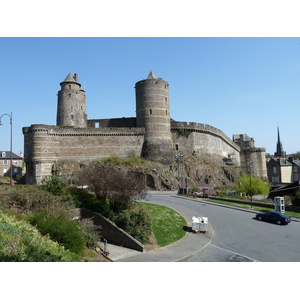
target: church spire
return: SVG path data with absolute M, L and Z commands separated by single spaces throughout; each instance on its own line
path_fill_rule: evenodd
M 275 157 L 285 157 L 285 152 L 283 150 L 282 144 L 280 140 L 279 126 L 277 126 L 277 131 L 278 135 L 277 140 L 277 148 L 275 153 L 274 154 Z

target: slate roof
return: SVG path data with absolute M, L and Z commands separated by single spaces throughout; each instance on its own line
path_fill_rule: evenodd
M 150 72 L 147 78 L 148 79 L 157 79 L 157 78 L 154 74 L 152 70 L 150 70 Z
M 63 82 L 76 82 L 71 72 L 67 75 L 67 76 Z
M 0 158 L 1 160 L 5 160 L 10 159 L 10 151 L 1 151 L 0 149 Z M 22 160 L 23 158 L 19 156 L 12 152 L 12 159 L 20 159 Z

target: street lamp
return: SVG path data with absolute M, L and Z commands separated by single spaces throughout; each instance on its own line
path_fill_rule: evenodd
M 0 125 L 2 125 L 2 124 L 1 120 L 4 115 L 8 116 L 10 119 L 10 184 L 13 184 L 12 177 L 12 171 L 13 167 L 12 162 L 12 111 L 10 115 L 6 113 L 2 115 L 1 114 L 0 121 Z

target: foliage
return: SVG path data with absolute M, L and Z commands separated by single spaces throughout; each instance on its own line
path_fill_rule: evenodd
M 300 192 L 296 192 L 296 194 L 293 200 L 292 201 L 292 205 L 295 206 L 300 206 Z
M 85 241 L 87 247 L 91 248 L 95 248 L 98 241 L 102 239 L 101 238 L 99 230 L 100 229 L 99 226 L 94 225 L 91 219 L 83 219 L 83 220 L 79 222 L 79 225 L 83 234 Z
M 235 190 L 240 193 L 244 193 L 247 195 L 251 195 L 257 194 L 268 195 L 270 190 L 270 186 L 268 183 L 257 177 L 242 175 L 235 183 Z
M 121 158 L 117 156 L 111 156 L 102 160 L 102 162 L 107 163 L 114 165 L 124 165 L 129 166 L 138 165 L 142 165 L 147 164 L 148 161 L 144 158 L 140 157 L 136 157 L 135 155 L 131 155 L 130 157 L 126 158 Z
M 56 196 L 52 194 L 38 186 L 3 186 L 0 185 L 0 207 L 4 209 L 8 209 L 14 206 L 19 212 L 24 213 L 29 211 L 34 212 L 45 210 L 49 210 L 53 211 L 58 214 L 66 210 L 71 207 L 72 203 L 70 198 L 66 195 L 62 196 Z
M 183 129 L 179 129 L 178 131 L 179 135 L 183 136 L 187 138 L 189 137 L 189 135 L 193 132 L 191 130 Z
M 23 261 L 26 262 L 67 261 L 80 261 L 80 257 L 71 252 L 52 240 L 47 236 L 41 236 L 36 228 L 35 228 L 23 220 L 17 220 L 13 216 L 9 216 L 1 211 L 0 212 L 0 261 L 4 262 L 19 262 Z
M 75 221 L 69 220 L 64 214 L 56 216 L 50 213 L 46 212 L 39 212 L 28 216 L 28 220 L 32 225 L 36 226 L 39 231 L 44 235 L 49 235 L 51 239 L 63 245 L 65 248 L 70 250 L 70 251 L 78 254 L 82 252 L 85 246 L 85 239 L 83 234 L 78 224 Z
M 116 221 L 117 225 L 142 243 L 149 242 L 149 238 L 152 232 L 152 226 L 150 214 L 147 210 L 140 206 L 134 205 L 132 209 L 123 211 L 117 216 Z
M 66 187 L 67 186 L 67 182 L 61 177 L 57 176 L 47 176 L 42 180 L 42 184 L 43 184 L 45 189 L 54 195 L 63 195 Z
M 131 202 L 135 197 L 144 198 L 146 189 L 144 178 L 133 172 L 130 172 L 110 164 L 100 163 L 89 166 L 77 173 L 77 185 L 88 185 L 91 191 L 94 192 L 97 198 L 104 202 L 108 200 L 110 207 L 113 211 L 118 212 L 129 208 Z
M 186 233 L 185 229 L 187 224 L 184 218 L 176 212 L 170 208 L 164 206 L 147 203 L 143 202 L 138 202 L 139 205 L 145 208 L 150 212 L 152 220 L 152 228 L 158 244 L 161 246 L 165 246 L 174 242 L 182 238 Z

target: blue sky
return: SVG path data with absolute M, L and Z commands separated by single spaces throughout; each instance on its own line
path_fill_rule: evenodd
M 13 152 L 23 151 L 23 140 L 22 127 L 38 124 L 56 125 L 57 93 L 60 88 L 59 84 L 71 72 L 79 74 L 79 81 L 86 92 L 88 118 L 100 118 L 131 117 L 135 116 L 135 101 L 134 86 L 136 82 L 147 77 L 150 69 L 157 75 L 170 83 L 170 103 L 171 117 L 176 120 L 209 124 L 223 131 L 231 139 L 233 134 L 245 133 L 254 138 L 257 147 L 265 147 L 268 153 L 274 153 L 276 149 L 278 123 L 284 150 L 288 153 L 300 151 L 298 136 L 299 129 L 298 118 L 300 91 L 300 38 L 285 38 L 193 37 L 173 38 L 131 37 L 57 38 L 45 37 L 11 38 L 1 37 L 0 41 L 1 51 L 1 73 L 0 71 L 2 113 L 13 113 Z M 9 118 L 4 116 L 0 130 L 0 149 L 9 150 Z

